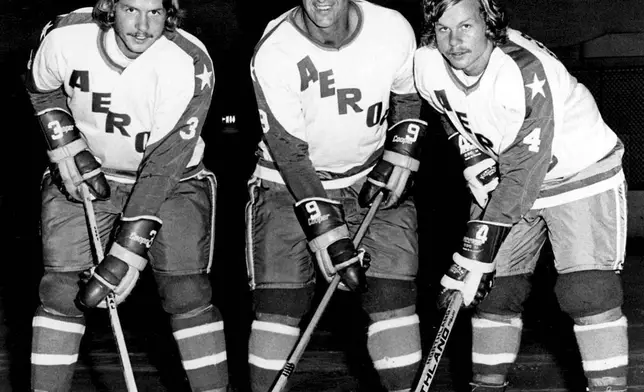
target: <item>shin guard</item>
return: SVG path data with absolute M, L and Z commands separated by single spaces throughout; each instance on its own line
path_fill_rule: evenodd
M 618 320 L 589 324 L 581 324 L 576 318 L 574 330 L 581 355 L 584 372 L 587 378 L 589 391 L 608 391 L 625 392 L 627 388 L 628 346 L 627 329 L 627 319 L 622 315 Z
M 252 322 L 249 343 L 249 359 L 251 386 L 252 392 L 266 392 L 270 389 L 285 364 L 287 359 L 297 342 L 300 334 L 298 326 L 300 319 L 281 315 L 267 314 L 258 314 L 257 319 Z
M 57 315 L 47 311 L 41 306 L 36 311 L 32 324 L 33 328 L 31 362 L 31 388 L 36 391 L 57 392 L 64 392 L 70 390 L 81 341 L 85 331 L 85 317 L 81 317 Z
M 520 317 L 493 315 L 480 312 L 472 318 L 472 351 L 473 381 L 480 386 L 491 385 L 495 387 L 505 385 L 509 366 L 515 362 L 518 354 L 522 330 L 522 321 Z
M 223 323 L 221 314 L 214 306 L 210 305 L 197 311 L 186 314 L 173 315 L 171 322 L 174 337 L 178 346 L 184 368 L 193 392 L 225 392 L 228 384 L 228 375 L 226 349 Z
M 253 306 L 255 314 L 255 319 L 252 324 L 249 342 L 249 371 L 251 388 L 252 392 L 268 392 L 277 379 L 279 373 L 285 365 L 286 361 L 296 345 L 300 336 L 299 324 L 311 307 L 315 286 L 309 285 L 298 289 L 257 289 L 253 291 Z
M 413 306 L 392 311 L 370 314 L 370 324 L 368 328 L 367 346 L 369 354 L 378 373 L 382 384 L 389 391 L 409 391 L 420 364 L 422 357 L 420 338 L 419 318 Z

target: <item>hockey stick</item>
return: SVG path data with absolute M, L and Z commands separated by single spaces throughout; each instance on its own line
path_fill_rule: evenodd
M 462 296 L 460 292 L 456 292 L 452 297 L 438 331 L 434 342 L 426 361 L 419 381 L 414 392 L 427 392 L 435 375 L 440 360 L 444 352 L 448 338 L 453 328 L 454 324 L 462 303 Z
M 125 379 L 126 386 L 128 392 L 137 392 L 137 389 L 122 329 L 115 302 L 114 294 L 110 293 L 105 300 L 109 314 L 110 321 L 112 329 L 117 345 L 117 350 L 119 354 Z M 92 202 L 89 190 L 83 182 L 80 186 L 85 212 L 89 227 L 90 235 L 98 262 L 103 261 L 104 255 Z
M 271 392 L 279 392 L 283 389 L 305 350 L 316 327 L 331 298 L 340 282 L 340 275 L 336 274 L 332 280 L 309 323 L 293 352 L 289 357 L 272 389 Z M 384 195 L 381 191 L 376 197 L 353 239 L 353 243 L 354 247 L 358 247 L 377 211 L 382 201 Z

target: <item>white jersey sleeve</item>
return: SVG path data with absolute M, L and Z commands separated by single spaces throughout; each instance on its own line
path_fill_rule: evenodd
M 43 30 L 44 37 L 38 49 L 33 57 L 30 61 L 31 70 L 30 74 L 32 78 L 33 85 L 37 91 L 44 92 L 51 91 L 59 88 L 63 85 L 64 75 L 64 70 L 66 66 L 66 61 L 59 47 L 59 41 L 56 37 L 61 31 L 52 31 L 52 34 L 47 34 L 47 30 L 52 27 L 50 22 Z
M 260 144 L 266 152 L 270 149 L 270 156 L 265 156 L 268 160 L 273 160 L 286 184 L 288 184 L 297 200 L 309 197 L 326 197 L 326 193 L 317 175 L 309 156 L 304 113 L 299 93 L 301 83 L 299 74 L 292 71 L 294 65 L 288 56 L 283 56 L 280 50 L 267 43 L 261 51 L 257 51 L 251 63 L 251 75 L 253 82 L 264 139 Z M 269 25 L 265 36 L 270 36 L 274 30 L 279 27 L 289 30 L 293 29 L 283 17 Z
M 416 86 L 421 97 L 428 102 L 430 106 L 440 114 L 444 114 L 445 113 L 442 107 L 437 101 L 432 93 L 433 92 L 432 87 L 434 83 L 433 79 L 435 74 L 435 67 L 437 67 L 441 58 L 439 58 L 440 53 L 425 46 L 417 49 L 414 56 L 414 74 Z
M 138 177 L 123 214 L 127 217 L 150 215 L 156 215 L 163 204 L 169 197 L 187 170 L 193 172 L 200 169 L 204 146 L 201 134 L 211 103 L 215 80 L 213 63 L 203 43 L 186 31 L 180 29 L 165 38 L 167 56 L 175 56 L 175 60 L 167 65 L 155 61 L 159 76 L 157 85 L 153 86 L 157 93 L 154 109 L 150 114 L 151 132 L 137 171 Z
M 92 8 L 83 8 L 70 13 L 59 15 L 44 26 L 41 32 L 38 48 L 32 50 L 27 67 L 27 75 L 26 86 L 36 113 L 55 107 L 67 110 L 67 104 L 64 92 L 65 79 L 69 71 L 72 55 L 66 48 L 77 43 L 75 37 L 88 31 L 88 25 L 93 24 L 91 17 Z
M 399 42 L 399 46 L 401 53 L 399 57 L 403 62 L 395 75 L 391 90 L 391 99 L 390 118 L 392 125 L 402 120 L 419 118 L 420 114 L 421 100 L 415 85 L 414 76 L 414 56 L 417 46 L 415 34 L 411 26 L 403 16 L 398 13 L 400 27 L 396 30 L 400 32 Z

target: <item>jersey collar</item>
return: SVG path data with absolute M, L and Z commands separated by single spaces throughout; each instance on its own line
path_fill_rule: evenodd
M 117 46 L 115 33 L 113 27 L 108 30 L 100 30 L 97 41 L 99 52 L 102 58 L 108 66 L 117 72 L 122 73 L 125 69 L 133 60 L 126 57 Z
M 474 83 L 469 85 L 464 83 L 450 64 L 448 60 L 443 57 L 443 63 L 445 67 L 450 78 L 456 87 L 460 89 L 466 96 L 477 90 L 491 65 L 491 64 L 495 63 L 499 53 L 499 48 L 495 46 L 492 51 L 487 65 L 482 73 Z
M 471 85 L 467 85 L 459 78 L 454 69 L 450 64 L 448 60 L 443 57 L 443 63 L 450 78 L 456 87 L 460 90 L 466 95 L 468 95 L 476 90 L 480 84 L 480 82 L 484 75 L 485 71 L 481 74 L 479 78 Z

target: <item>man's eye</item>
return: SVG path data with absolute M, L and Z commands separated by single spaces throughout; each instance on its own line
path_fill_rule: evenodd
M 469 24 L 464 24 L 463 26 L 462 24 L 462 28 L 465 30 L 469 30 L 472 26 Z

